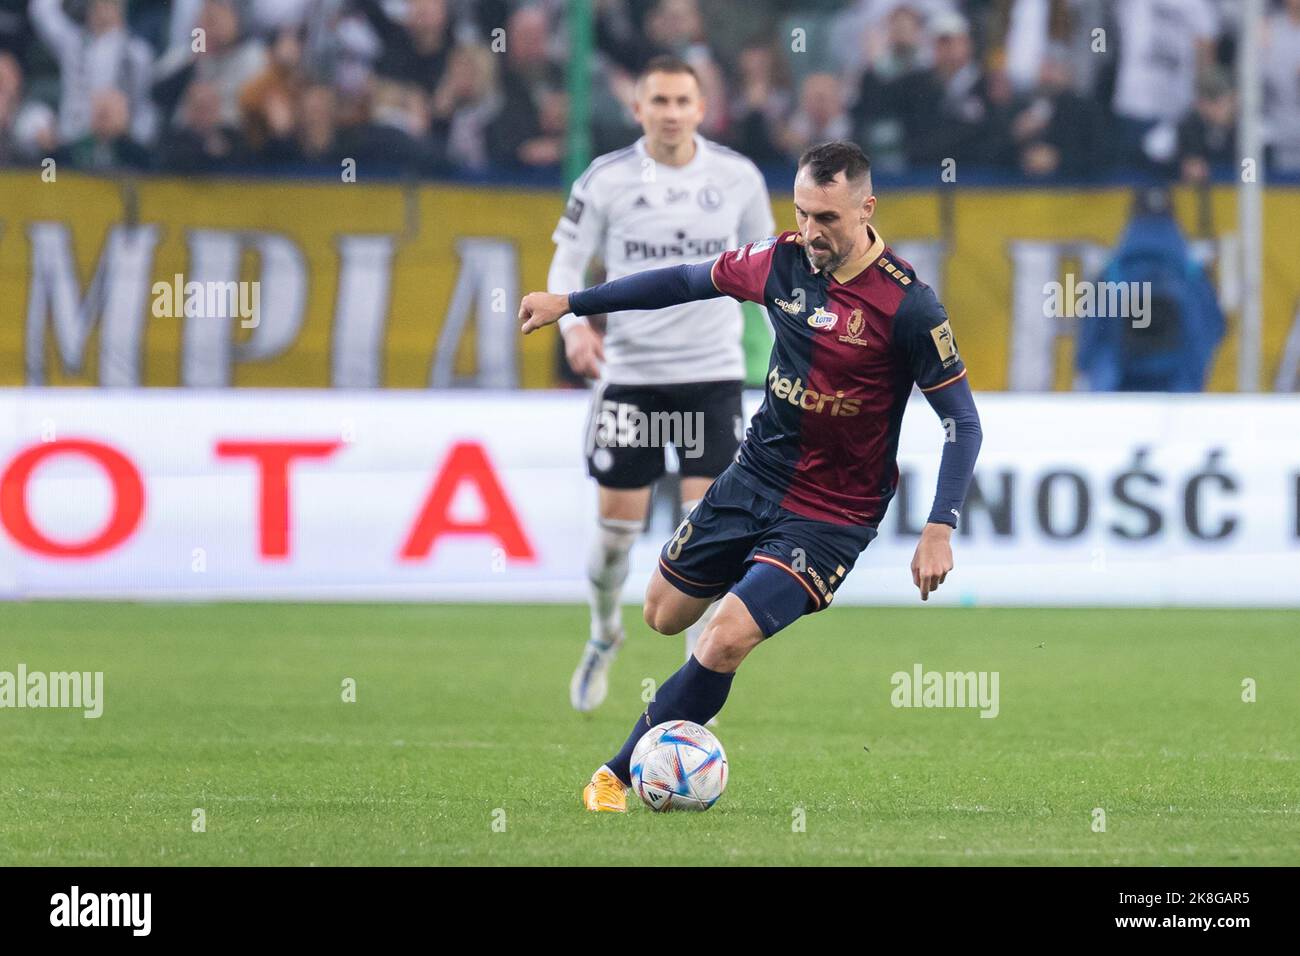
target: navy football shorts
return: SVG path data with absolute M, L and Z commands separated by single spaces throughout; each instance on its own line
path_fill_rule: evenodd
M 703 598 L 715 597 L 731 591 L 744 602 L 766 637 L 770 636 L 803 615 L 829 607 L 836 590 L 877 532 L 873 527 L 840 525 L 800 516 L 759 495 L 736 477 L 734 465 L 715 481 L 697 507 L 684 519 L 660 553 L 659 568 L 666 580 L 687 595 Z

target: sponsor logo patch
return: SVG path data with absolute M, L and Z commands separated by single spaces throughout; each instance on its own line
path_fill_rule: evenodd
M 773 366 L 770 370 L 767 381 L 768 387 L 775 399 L 787 402 L 803 411 L 818 414 L 827 414 L 837 417 L 856 417 L 861 411 L 861 398 L 845 398 L 845 392 L 841 390 L 821 392 L 807 388 L 799 377 L 792 380 L 782 375 L 777 367 Z
M 586 204 L 582 200 L 571 196 L 566 207 L 562 217 L 578 225 Z
M 930 333 L 935 344 L 936 349 L 945 369 L 955 363 L 959 357 L 949 320 L 945 320 L 941 325 L 932 329 Z
M 624 257 L 628 262 L 647 261 L 666 258 L 680 258 L 699 259 L 708 256 L 716 256 L 727 251 L 729 241 L 727 237 L 701 238 L 687 236 L 684 232 L 678 231 L 671 241 L 657 241 L 628 238 L 624 240 Z
M 824 307 L 818 306 L 812 315 L 807 320 L 810 326 L 817 329 L 828 329 L 833 327 L 837 321 L 837 317 L 834 313 L 827 311 Z

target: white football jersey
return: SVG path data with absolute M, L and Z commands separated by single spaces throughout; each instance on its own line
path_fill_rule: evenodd
M 577 253 L 585 266 L 595 254 L 603 259 L 608 280 L 651 269 L 710 260 L 725 251 L 775 233 L 771 203 L 762 174 L 748 158 L 696 134 L 694 157 L 681 168 L 660 164 L 647 155 L 644 137 L 629 147 L 596 158 L 574 185 L 565 211 L 552 237 L 560 252 Z M 606 382 L 640 385 L 744 379 L 741 304 L 727 296 L 650 311 L 610 313 L 604 343 Z M 567 293 L 574 289 L 551 288 L 550 292 Z

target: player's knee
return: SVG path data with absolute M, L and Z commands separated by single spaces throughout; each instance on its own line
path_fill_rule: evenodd
M 592 584 L 600 588 L 620 587 L 627 577 L 629 566 L 628 556 L 640 529 L 640 522 L 601 519 L 598 529 L 598 534 L 588 558 L 588 577 Z
M 754 645 L 726 628 L 711 624 L 702 635 L 695 651 L 695 655 L 703 665 L 711 670 L 727 673 L 734 672 Z
M 695 654 L 702 664 L 709 669 L 726 673 L 735 671 L 743 660 L 761 641 L 763 637 L 746 610 L 724 605 L 705 629 L 696 648 Z

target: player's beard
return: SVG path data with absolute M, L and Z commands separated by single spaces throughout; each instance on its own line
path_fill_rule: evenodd
M 815 269 L 826 274 L 834 273 L 847 259 L 847 253 L 837 253 L 832 250 L 815 250 L 819 252 L 829 253 L 829 257 L 821 265 L 813 256 L 814 249 L 810 246 L 806 249 L 810 264 Z

